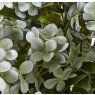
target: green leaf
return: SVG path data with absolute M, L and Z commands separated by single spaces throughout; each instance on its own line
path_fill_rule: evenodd
M 77 76 L 71 79 L 70 79 L 68 83 L 70 84 L 68 85 L 74 85 L 81 81 L 81 80 L 87 76 L 86 74 L 81 74 Z
M 37 7 L 41 7 L 42 6 L 41 2 L 32 2 L 33 5 Z
M 54 79 L 49 79 L 44 82 L 44 86 L 48 89 L 53 89 L 54 87 L 57 83 L 58 82 L 56 78 L 52 78 Z
M 38 50 L 42 50 L 44 46 L 44 44 L 42 40 L 40 38 L 36 37 L 34 38 L 32 38 L 31 45 L 32 49 Z
M 42 2 L 43 6 L 42 4 L 42 8 L 45 7 L 46 7 L 50 6 L 54 4 L 54 2 Z
M 95 30 L 95 21 L 88 21 L 90 22 L 86 22 L 86 28 L 89 30 Z
M 21 12 L 23 12 L 27 11 L 30 7 L 31 6 L 29 2 L 18 2 L 18 7 Z
M 71 34 L 71 30 L 69 28 L 67 31 L 67 34 L 66 34 L 68 38 L 68 39 L 71 43 L 73 40 L 73 38 Z
M 35 36 L 33 32 L 31 31 L 29 31 L 26 35 L 26 39 L 30 44 L 32 41 L 32 40 Z
M 75 63 L 72 65 L 79 70 L 81 68 L 83 61 L 82 63 L 82 58 L 80 57 L 76 57 L 75 59 Z
M 91 73 L 95 73 L 95 64 L 92 62 L 84 62 L 82 68 L 82 69 L 87 71 Z
M 12 49 L 10 51 L 9 49 L 6 53 L 6 59 L 9 60 L 15 60 L 17 58 L 18 54 L 16 50 Z
M 89 93 L 91 89 L 91 85 L 88 78 L 86 77 L 80 81 L 77 85 L 79 87 L 83 88 L 84 89 Z
M 6 84 L 4 80 L 0 77 L 0 91 L 2 91 L 6 88 Z
M 75 13 L 76 8 L 76 4 L 75 4 L 71 6 L 68 12 L 67 17 L 69 20 L 72 18 Z
M 0 60 L 3 60 L 4 59 L 6 55 L 6 51 L 2 48 L 0 48 Z
M 0 61 L 0 72 L 5 72 L 10 70 L 11 69 L 11 65 L 10 62 L 6 61 L 2 61 L 1 63 Z
M 90 43 L 87 42 L 89 41 L 84 41 L 82 47 L 82 60 L 85 62 L 91 62 L 95 61 L 95 49 L 93 47 L 92 49 Z
M 51 40 L 46 41 L 45 44 L 46 51 L 54 51 L 57 47 L 56 41 L 51 39 Z
M 61 80 L 60 80 L 57 85 L 56 90 L 58 91 L 62 91 L 65 87 L 65 82 Z
M 9 83 L 13 83 L 17 81 L 18 79 L 18 75 L 19 75 L 16 68 L 14 67 L 13 66 L 10 70 L 4 73 L 4 79 Z
M 70 76 L 73 70 L 70 68 L 65 68 L 65 70 L 63 72 L 63 76 L 64 80 L 67 80 Z
M 45 62 L 49 62 L 52 58 L 54 56 L 54 52 L 50 52 L 52 53 L 48 53 L 43 56 L 43 61 Z
M 77 74 L 71 74 L 69 78 L 73 78 L 77 76 Z
M 53 38 L 56 42 L 58 44 L 65 44 L 67 41 L 66 37 L 62 36 L 58 36 Z
M 52 72 L 57 70 L 60 66 L 60 64 L 61 60 L 59 56 L 55 56 L 52 58 L 53 59 L 48 62 L 44 62 L 43 65 L 44 68 L 48 68 L 50 73 L 51 72 Z
M 32 61 L 25 61 L 20 65 L 19 70 L 21 74 L 26 74 L 30 73 L 33 69 L 33 65 Z
M 26 82 L 21 75 L 20 81 L 21 89 L 22 93 L 26 93 L 27 92 L 29 88 L 28 89 L 28 84 Z
M 53 13 L 43 16 L 38 17 L 38 21 L 42 22 L 40 23 L 48 24 L 55 23 L 57 25 L 61 24 L 60 23 L 60 15 L 56 13 Z
M 12 48 L 13 44 L 12 40 L 8 38 L 5 38 L 1 40 L 0 43 L 0 47 L 5 48 L 3 49 L 8 49 Z

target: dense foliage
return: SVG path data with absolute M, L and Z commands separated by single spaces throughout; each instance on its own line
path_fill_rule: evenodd
M 15 2 L 13 3 L 1 2 L 0 5 L 0 89 L 1 93 L 7 94 L 28 93 L 36 93 L 34 94 L 41 93 L 47 94 L 52 93 L 52 94 L 57 93 L 95 93 L 95 57 L 95 48 L 94 44 L 95 36 L 95 3 L 89 3 L 79 2 L 75 3 L 75 2 L 71 3 L 61 2 L 62 3 L 55 2 L 57 3 L 51 2 L 52 3 L 42 2 L 44 3 L 38 2 L 30 2 L 32 3 L 26 2 L 18 2 L 20 3 Z

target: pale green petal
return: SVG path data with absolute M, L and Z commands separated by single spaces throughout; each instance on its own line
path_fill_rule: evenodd
M 37 50 L 42 50 L 44 46 L 44 43 L 43 42 L 40 38 L 36 37 L 34 38 L 32 38 L 31 43 L 31 48 Z
M 0 60 L 4 59 L 6 55 L 6 51 L 2 48 L 0 48 Z
M 26 74 L 30 73 L 33 69 L 33 65 L 32 61 L 25 61 L 20 65 L 19 70 L 21 74 Z
M 49 40 L 45 42 L 45 45 L 46 51 L 54 51 L 57 47 L 56 41 L 54 40 Z
M 18 7 L 21 12 L 23 12 L 27 11 L 30 7 L 30 3 L 28 2 L 18 2 Z
M 44 82 L 44 86 L 48 89 L 53 89 L 54 87 L 57 83 L 58 82 L 56 78 L 52 78 L 54 79 L 49 79 Z
M 37 51 L 35 52 L 30 56 L 31 60 L 32 60 L 36 62 L 37 61 L 41 61 L 43 57 L 44 53 L 42 52 Z
M 52 53 L 48 53 L 43 56 L 43 60 L 44 62 L 48 62 L 53 58 L 54 54 L 54 52 L 50 52 Z
M 4 80 L 0 77 L 0 91 L 2 91 L 6 88 L 6 84 Z
M 19 75 L 15 67 L 12 67 L 9 71 L 5 72 L 4 75 L 5 80 L 9 83 L 13 83 L 17 81 L 18 79 L 18 75 Z
M 26 22 L 21 20 L 16 20 L 17 26 L 22 29 L 26 27 Z
M 63 44 L 67 42 L 67 41 L 66 37 L 62 36 L 58 36 L 53 38 L 56 42 L 58 44 Z
M 33 38 L 35 38 L 35 36 L 33 32 L 31 31 L 29 31 L 26 35 L 26 40 L 30 43 L 31 43 Z
M 19 90 L 20 88 L 19 84 L 17 84 L 15 85 L 11 87 L 10 88 L 10 92 L 9 90 L 10 94 L 19 94 Z
M 28 85 L 25 80 L 24 80 L 22 76 L 21 75 L 20 81 L 21 89 L 22 93 L 26 93 L 28 90 Z
M 38 9 L 32 5 L 31 6 L 28 11 L 28 12 L 30 16 L 34 16 L 38 14 Z

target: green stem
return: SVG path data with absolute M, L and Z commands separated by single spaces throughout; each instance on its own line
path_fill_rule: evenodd
M 48 71 L 47 69 L 46 71 L 41 74 L 42 75 L 46 74 Z

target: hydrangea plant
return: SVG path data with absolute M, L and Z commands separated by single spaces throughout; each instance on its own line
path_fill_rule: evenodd
M 95 3 L 93 2 L 74 2 L 70 3 L 64 2 L 59 3 L 59 2 L 23 2 L 0 2 L 0 93 L 5 94 L 24 94 L 22 93 L 31 94 L 55 94 L 80 93 L 82 94 L 87 93 L 95 93 L 95 48 L 94 44 L 95 38 L 95 19 L 94 15 L 95 11 L 94 9 Z

